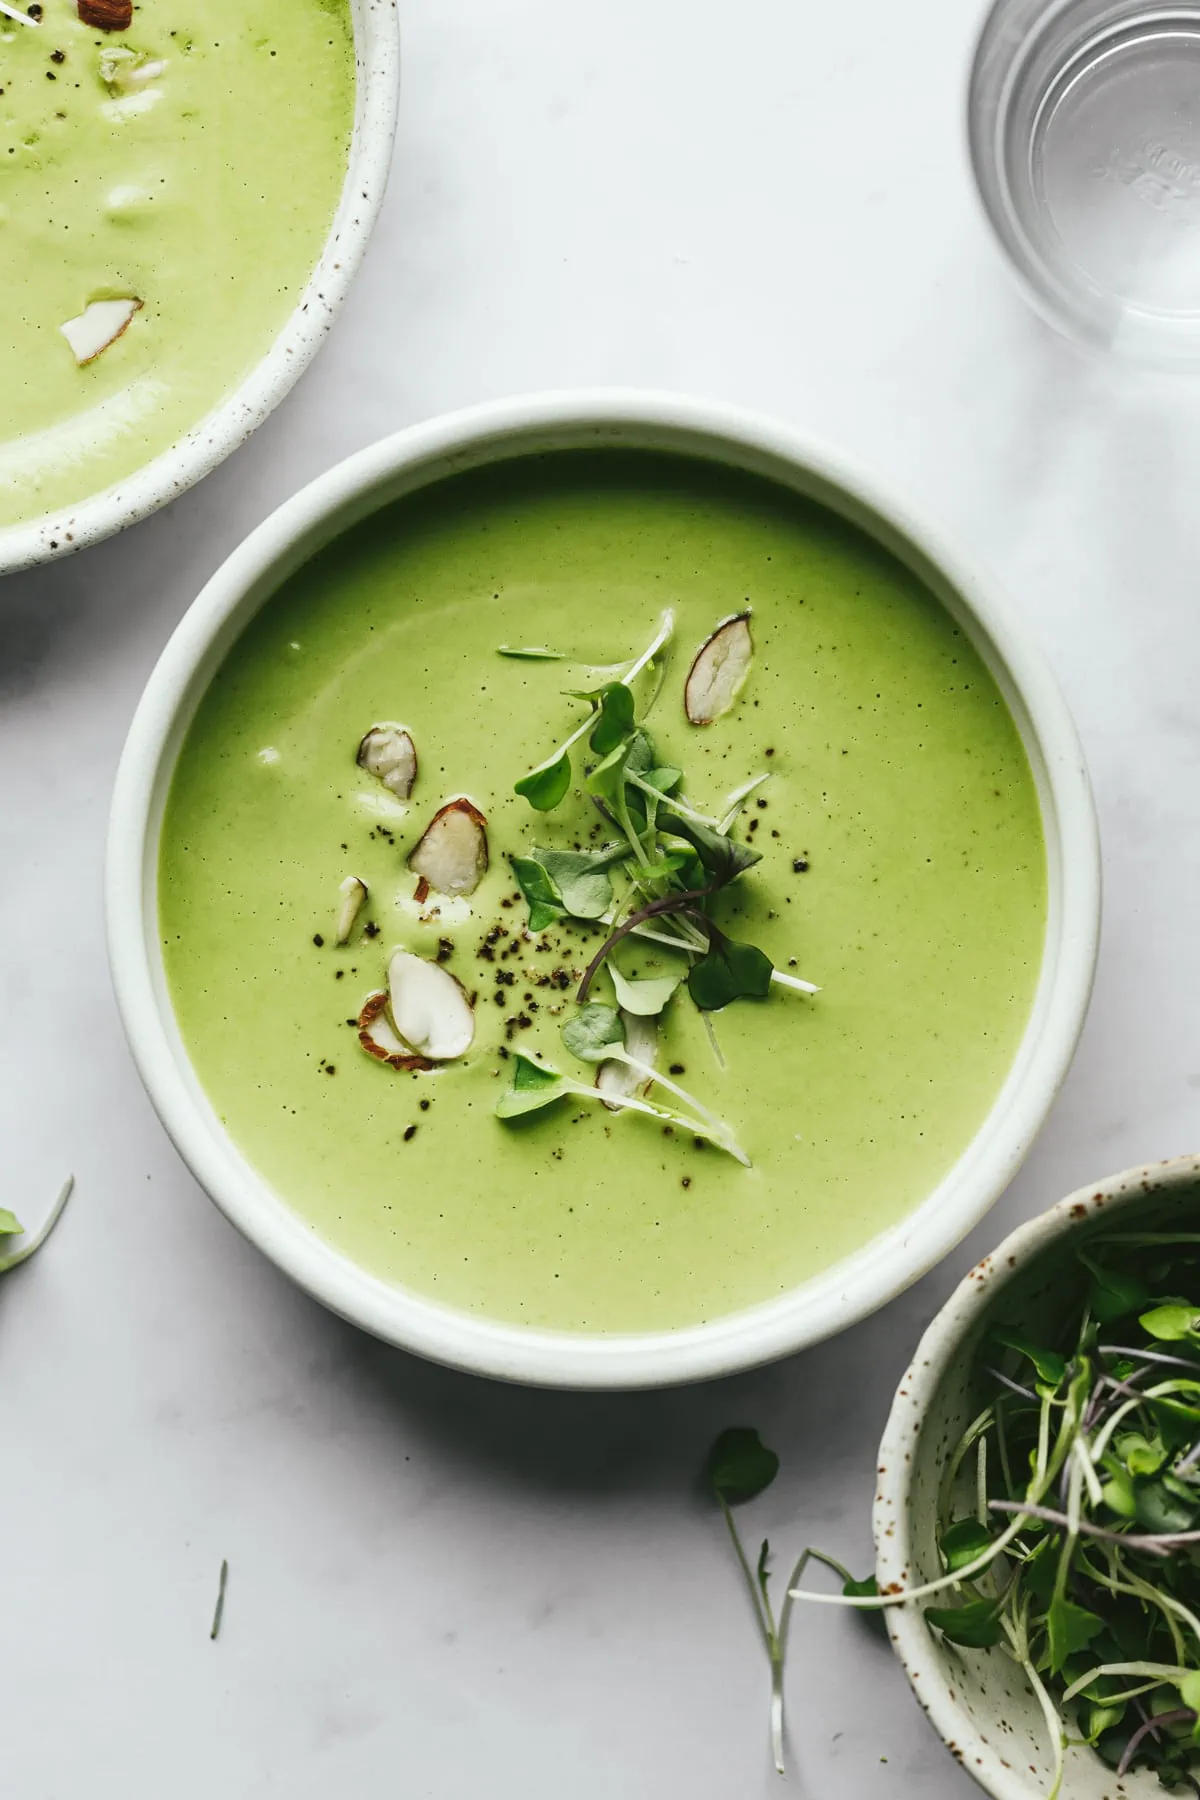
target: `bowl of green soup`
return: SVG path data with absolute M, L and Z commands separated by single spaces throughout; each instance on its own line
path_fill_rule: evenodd
M 79 549 L 148 514 L 208 473 L 272 411 L 316 352 L 358 266 L 384 193 L 395 127 L 400 64 L 394 0 L 209 0 L 200 13 L 180 0 L 15 0 L 0 13 L 0 129 L 7 154 L 1 222 L 6 250 L 6 322 L 0 334 L 0 390 L 6 398 L 0 441 L 0 574 Z
M 1034 647 L 976 577 L 859 473 L 783 426 L 722 406 L 613 390 L 553 395 L 481 407 L 404 431 L 334 469 L 266 520 L 214 576 L 171 638 L 135 715 L 114 795 L 107 882 L 110 952 L 120 1010 L 143 1081 L 183 1157 L 229 1218 L 310 1294 L 380 1337 L 449 1364 L 505 1378 L 566 1386 L 634 1386 L 697 1379 L 762 1362 L 823 1338 L 883 1303 L 943 1256 L 995 1200 L 1027 1150 L 1067 1069 L 1089 998 L 1100 914 L 1097 834 L 1086 769 L 1064 704 Z

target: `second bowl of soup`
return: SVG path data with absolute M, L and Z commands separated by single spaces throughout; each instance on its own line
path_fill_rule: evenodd
M 996 1197 L 1027 1148 L 1066 1070 L 1089 995 L 1099 909 L 1095 825 L 1078 743 L 1039 658 L 973 580 L 831 458 L 762 420 L 660 397 L 590 395 L 490 407 L 401 434 L 322 479 L 259 529 L 200 596 L 164 654 L 133 725 L 115 797 L 109 876 L 110 936 L 118 996 L 143 1079 L 183 1155 L 233 1221 L 324 1302 L 394 1342 L 494 1375 L 580 1385 L 629 1385 L 719 1373 L 810 1343 L 879 1304 L 940 1257 Z

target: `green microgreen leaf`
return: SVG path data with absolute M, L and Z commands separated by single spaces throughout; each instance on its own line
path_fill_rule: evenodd
M 623 1049 L 625 1041 L 625 1027 L 616 1008 L 599 1003 L 590 1003 L 581 1007 L 562 1027 L 562 1036 L 567 1048 L 580 1060 L 588 1062 L 600 1062 L 610 1058 L 616 1050 Z
M 1185 1302 L 1171 1302 L 1145 1312 L 1140 1317 L 1139 1322 L 1144 1330 L 1155 1340 L 1166 1342 L 1200 1341 L 1200 1309 Z
M 1114 1441 L 1114 1450 L 1132 1477 L 1144 1477 L 1156 1474 L 1165 1462 L 1167 1453 L 1164 1444 L 1151 1442 L 1142 1433 L 1130 1432 L 1117 1435 Z
M 1103 1504 L 1121 1519 L 1132 1520 L 1136 1517 L 1136 1499 L 1133 1479 L 1124 1469 L 1114 1471 L 1103 1485 L 1101 1490 Z
M 1050 1671 L 1056 1675 L 1063 1669 L 1069 1656 L 1085 1649 L 1103 1628 L 1103 1620 L 1093 1612 L 1057 1595 L 1051 1600 L 1047 1615 L 1047 1631 Z
M 558 892 L 566 912 L 576 919 L 601 919 L 613 903 L 613 890 L 608 868 L 629 856 L 628 846 L 620 845 L 615 852 L 593 853 L 553 850 L 539 851 L 539 859 L 550 881 Z
M 502 645 L 497 647 L 497 654 L 507 658 L 527 660 L 567 660 L 565 654 L 545 647 L 518 647 Z
M 751 1428 L 728 1428 L 718 1436 L 710 1451 L 706 1467 L 707 1480 L 714 1494 L 730 1506 L 740 1505 L 755 1498 L 768 1488 L 776 1478 L 780 1466 L 777 1454 L 763 1443 L 758 1432 Z
M 877 1597 L 879 1592 L 877 1580 L 874 1574 L 861 1579 L 851 1578 L 844 1580 L 842 1588 L 843 1595 L 848 1598 L 858 1598 Z
M 0 1207 L 0 1236 L 23 1234 L 24 1228 L 12 1212 Z
M 992 1600 L 971 1600 L 958 1607 L 926 1607 L 925 1614 L 927 1621 L 936 1628 L 950 1641 L 961 1646 L 975 1648 L 989 1648 L 999 1643 L 1003 1635 L 998 1606 Z
M 528 926 L 532 932 L 540 932 L 564 917 L 567 910 L 562 895 L 542 862 L 532 858 L 515 857 L 510 860 L 513 872 L 529 910 Z
M 995 1327 L 992 1332 L 993 1339 L 1001 1345 L 1016 1351 L 1031 1362 L 1039 1380 L 1051 1389 L 1056 1389 L 1065 1378 L 1067 1366 L 1066 1360 L 1061 1354 L 1040 1347 L 1021 1334 L 1006 1327 Z
M 955 1521 L 942 1533 L 939 1546 L 948 1571 L 954 1571 L 976 1560 L 990 1546 L 991 1534 L 976 1518 L 967 1517 Z
M 707 873 L 715 879 L 718 885 L 725 885 L 761 860 L 761 854 L 750 847 L 690 818 L 673 811 L 668 800 L 664 800 L 663 808 L 667 816 L 666 825 L 672 834 L 681 838 L 692 845 Z
M 1127 1708 L 1122 1704 L 1112 1705 L 1089 1703 L 1081 1711 L 1081 1728 L 1086 1741 L 1094 1747 L 1100 1736 L 1120 1724 Z
M 773 969 L 770 959 L 756 946 L 737 942 L 713 930 L 709 951 L 693 965 L 687 976 L 687 987 L 692 1000 L 701 1011 L 718 1011 L 741 997 L 764 998 L 769 991 Z
M 1200 1496 L 1193 1497 L 1184 1486 L 1172 1483 L 1168 1476 L 1135 1484 L 1135 1511 L 1137 1523 L 1149 1534 L 1167 1534 L 1191 1530 L 1195 1524 Z
M 569 1091 L 567 1084 L 557 1072 L 542 1066 L 518 1053 L 513 1058 L 513 1079 L 511 1087 L 498 1098 L 495 1109 L 496 1115 L 503 1119 L 512 1119 L 541 1109 L 554 1103 Z
M 607 684 L 593 695 L 581 696 L 593 699 L 599 708 L 599 717 L 589 737 L 589 746 L 599 756 L 606 756 L 629 737 L 634 727 L 634 699 L 630 688 L 620 681 Z
M 1110 1323 L 1144 1309 L 1149 1303 L 1151 1295 L 1144 1282 L 1133 1272 L 1114 1269 L 1099 1262 L 1082 1250 L 1078 1259 L 1093 1277 L 1088 1303 L 1092 1314 L 1100 1323 Z
M 569 754 L 562 750 L 514 783 L 514 792 L 526 799 L 537 810 L 545 812 L 552 810 L 561 802 L 570 787 L 572 772 Z
M 625 1012 L 642 1017 L 652 1017 L 660 1015 L 685 977 L 682 972 L 658 977 L 626 978 L 611 959 L 607 965 L 609 975 L 612 980 L 618 1004 Z

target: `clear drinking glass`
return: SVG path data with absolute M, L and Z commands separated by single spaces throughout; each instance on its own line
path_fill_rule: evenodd
M 1158 362 L 1200 360 L 1200 4 L 1154 5 L 1142 0 L 995 0 L 979 40 L 970 82 L 968 114 L 970 149 L 975 176 L 989 218 L 1036 306 L 1060 329 L 1096 347 L 1117 350 Z

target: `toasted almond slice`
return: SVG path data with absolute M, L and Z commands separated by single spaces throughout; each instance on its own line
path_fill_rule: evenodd
M 488 842 L 484 815 L 464 796 L 447 803 L 438 811 L 408 859 L 409 866 L 435 890 L 447 896 L 466 896 L 474 891 L 488 868 Z
M 729 710 L 749 670 L 753 652 L 748 612 L 724 620 L 710 636 L 695 657 L 685 684 L 685 710 L 688 721 L 694 725 L 708 725 Z
M 387 992 L 381 990 L 369 995 L 358 1016 L 359 1042 L 363 1049 L 374 1058 L 396 1069 L 409 1071 L 426 1070 L 433 1066 L 428 1059 L 412 1051 L 404 1044 L 395 1031 L 387 1012 L 389 996 Z
M 81 315 L 64 323 L 59 327 L 80 366 L 87 365 L 123 335 L 134 315 L 142 306 L 141 299 L 128 298 L 91 301 Z
M 657 1047 L 657 1018 L 634 1015 L 621 1008 L 620 1015 L 625 1027 L 625 1046 L 628 1054 L 646 1065 L 653 1065 Z M 600 1063 L 594 1085 L 601 1091 L 631 1097 L 648 1088 L 650 1083 L 627 1064 L 616 1059 Z M 605 1102 L 606 1110 L 617 1111 L 621 1109 Z
M 339 885 L 340 904 L 336 924 L 336 944 L 343 945 L 348 941 L 359 913 L 368 898 L 368 887 L 358 876 L 347 876 Z
M 126 30 L 132 25 L 133 11 L 133 0 L 77 0 L 77 11 L 79 19 L 86 26 L 108 32 Z
M 421 1056 L 440 1062 L 459 1058 L 469 1049 L 474 1039 L 475 1021 L 472 1006 L 458 980 L 444 966 L 403 949 L 394 953 L 387 969 L 391 1019 L 403 1042 Z
M 358 748 L 356 761 L 401 800 L 406 800 L 411 793 L 417 774 L 417 757 L 413 739 L 406 728 L 394 722 L 384 722 L 375 725 L 363 736 Z

